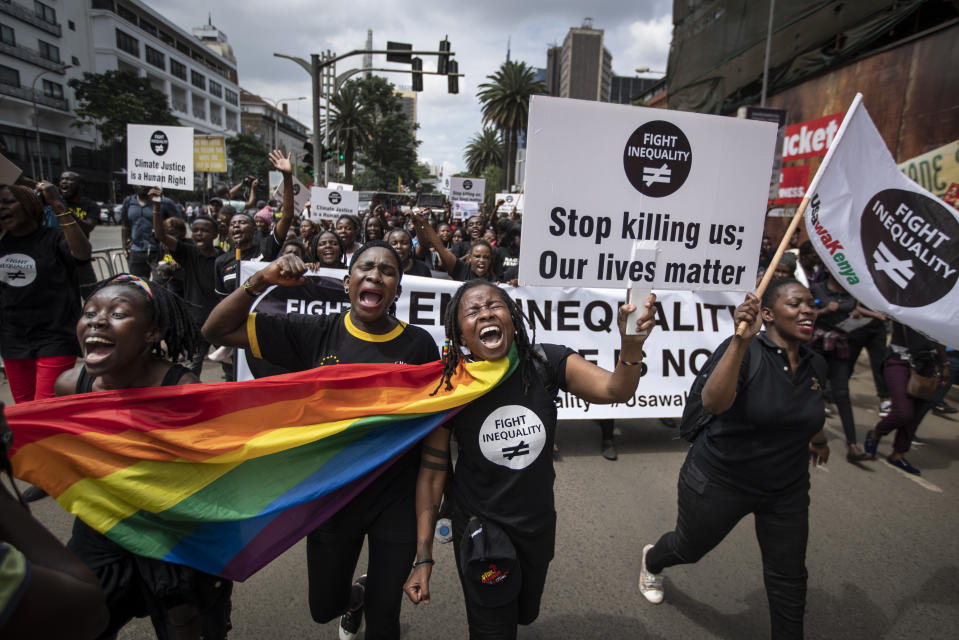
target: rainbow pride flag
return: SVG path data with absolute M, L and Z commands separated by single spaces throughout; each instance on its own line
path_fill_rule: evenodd
M 136 554 L 190 566 L 232 580 L 245 580 L 336 512 L 392 462 L 461 407 L 495 387 L 516 368 L 515 346 L 505 359 L 462 364 L 452 379 L 453 389 L 430 395 L 440 382 L 441 362 L 418 366 L 387 364 L 338 365 L 244 382 L 109 391 L 34 402 L 5 408 L 7 419 L 15 435 L 11 458 L 16 476 L 48 491 L 63 507 L 112 540 Z

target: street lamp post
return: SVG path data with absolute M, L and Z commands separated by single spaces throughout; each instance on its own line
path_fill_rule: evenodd
M 279 149 L 278 138 L 278 122 L 279 118 L 278 115 L 280 103 L 293 101 L 306 100 L 305 95 L 300 97 L 290 98 L 285 98 L 274 101 L 267 101 L 272 103 L 274 108 L 273 121 L 274 119 L 273 136 L 273 149 Z
M 39 111 L 37 97 L 37 81 L 44 75 L 52 71 L 49 70 L 39 72 L 34 79 L 32 86 L 32 90 L 31 97 L 34 109 L 35 138 L 36 150 L 35 148 L 36 166 L 32 167 L 34 172 L 34 176 L 44 180 L 41 153 L 41 143 L 39 125 Z M 72 68 L 72 65 L 67 65 L 63 67 L 62 71 Z M 50 167 L 51 172 L 52 174 L 52 167 Z
M 662 71 L 654 70 L 648 67 L 636 67 L 635 72 L 639 74 L 642 73 L 650 73 L 662 75 L 665 75 L 666 72 Z

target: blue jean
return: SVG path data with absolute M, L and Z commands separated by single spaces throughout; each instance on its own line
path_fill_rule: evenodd
M 646 556 L 647 569 L 656 574 L 671 566 L 696 562 L 718 545 L 742 518 L 751 513 L 755 515 L 755 529 L 761 551 L 766 591 L 770 609 L 772 639 L 802 638 L 807 576 L 805 557 L 808 535 L 809 475 L 782 492 L 765 496 L 748 494 L 708 478 L 688 457 L 680 473 L 678 485 L 678 516 L 675 530 L 664 534 Z

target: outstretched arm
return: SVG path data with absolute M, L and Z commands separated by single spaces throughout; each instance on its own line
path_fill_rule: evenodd
M 737 387 L 741 365 L 751 340 L 760 330 L 762 323 L 759 300 L 753 293 L 748 293 L 745 300 L 734 312 L 734 326 L 738 327 L 742 322 L 746 322 L 749 327 L 744 337 L 735 334 L 703 388 L 702 393 L 703 408 L 714 416 L 724 412 L 732 406 L 737 394 Z
M 427 243 L 435 249 L 440 257 L 443 270 L 451 274 L 456 264 L 457 259 L 450 250 L 446 248 L 440 240 L 434 229 L 429 225 L 423 217 L 422 213 L 412 213 L 411 220 L 421 243 Z
M 283 176 L 284 190 L 282 208 L 282 215 L 274 230 L 281 245 L 285 240 L 294 219 L 294 194 L 292 173 L 293 169 L 291 161 L 292 153 L 284 157 L 281 151 L 275 150 L 269 153 L 269 160 L 277 170 L 281 172 Z

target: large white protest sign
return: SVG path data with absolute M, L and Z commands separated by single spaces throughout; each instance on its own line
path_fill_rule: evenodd
M 520 284 L 564 286 L 625 287 L 625 282 L 642 283 L 659 289 L 746 290 L 754 286 L 777 129 L 774 123 L 682 112 L 537 96 L 533 96 L 530 111 L 526 177 L 524 227 L 536 233 L 523 233 L 519 275 Z M 631 261 L 633 243 L 642 240 L 658 242 L 657 261 Z
M 194 151 L 193 128 L 161 125 L 141 125 L 127 124 L 127 183 L 134 185 L 156 186 L 167 189 L 194 190 Z
M 832 274 L 851 295 L 873 310 L 886 314 L 942 343 L 959 349 L 959 288 L 959 215 L 956 210 L 915 183 L 900 171 L 857 94 L 807 193 L 806 228 L 814 247 Z
M 342 214 L 358 215 L 359 207 L 359 192 L 313 187 L 311 191 L 311 219 L 335 220 Z
M 294 176 L 293 176 L 294 210 L 295 214 L 300 214 L 310 200 L 310 190 L 304 185 Z M 284 187 L 281 175 L 281 179 L 273 192 L 273 198 L 282 204 L 284 193 Z
M 353 191 L 353 186 L 352 184 L 333 182 L 332 181 L 327 183 L 327 188 L 332 189 L 344 191 Z
M 457 219 L 467 219 L 479 213 L 479 203 L 466 201 L 453 201 L 452 208 L 453 217 Z
M 483 201 L 485 196 L 485 179 L 481 178 L 472 178 L 454 177 L 450 179 L 450 200 L 455 201 L 474 202 L 478 203 Z
M 495 196 L 495 202 L 503 201 L 503 203 L 497 210 L 498 213 L 503 213 L 508 214 L 513 212 L 514 208 L 517 213 L 523 213 L 524 207 L 524 194 L 520 193 L 497 193 Z
M 717 345 L 733 333 L 732 313 L 744 296 L 737 293 L 660 291 L 658 301 L 658 324 L 645 345 L 641 380 L 632 400 L 614 405 L 592 405 L 562 391 L 557 399 L 560 419 L 574 419 L 676 417 L 682 414 L 686 396 L 693 379 Z M 505 287 L 529 319 L 537 342 L 554 343 L 568 346 L 599 366 L 613 370 L 619 355 L 620 337 L 616 322 L 618 308 L 623 302 L 625 292 L 612 290 L 542 287 Z M 309 276 L 307 286 L 288 288 L 274 287 L 258 298 L 252 312 L 278 314 L 301 313 L 319 315 L 346 311 L 350 307 L 342 286 L 343 271 L 323 269 Z M 452 295 L 461 283 L 440 279 L 404 276 L 402 292 L 397 302 L 397 318 L 428 330 L 439 347 L 444 339 L 443 318 Z M 276 368 L 241 351 L 237 359 L 238 378 L 244 380 L 282 372 Z M 240 277 L 244 280 L 266 264 L 257 262 L 243 262 Z

